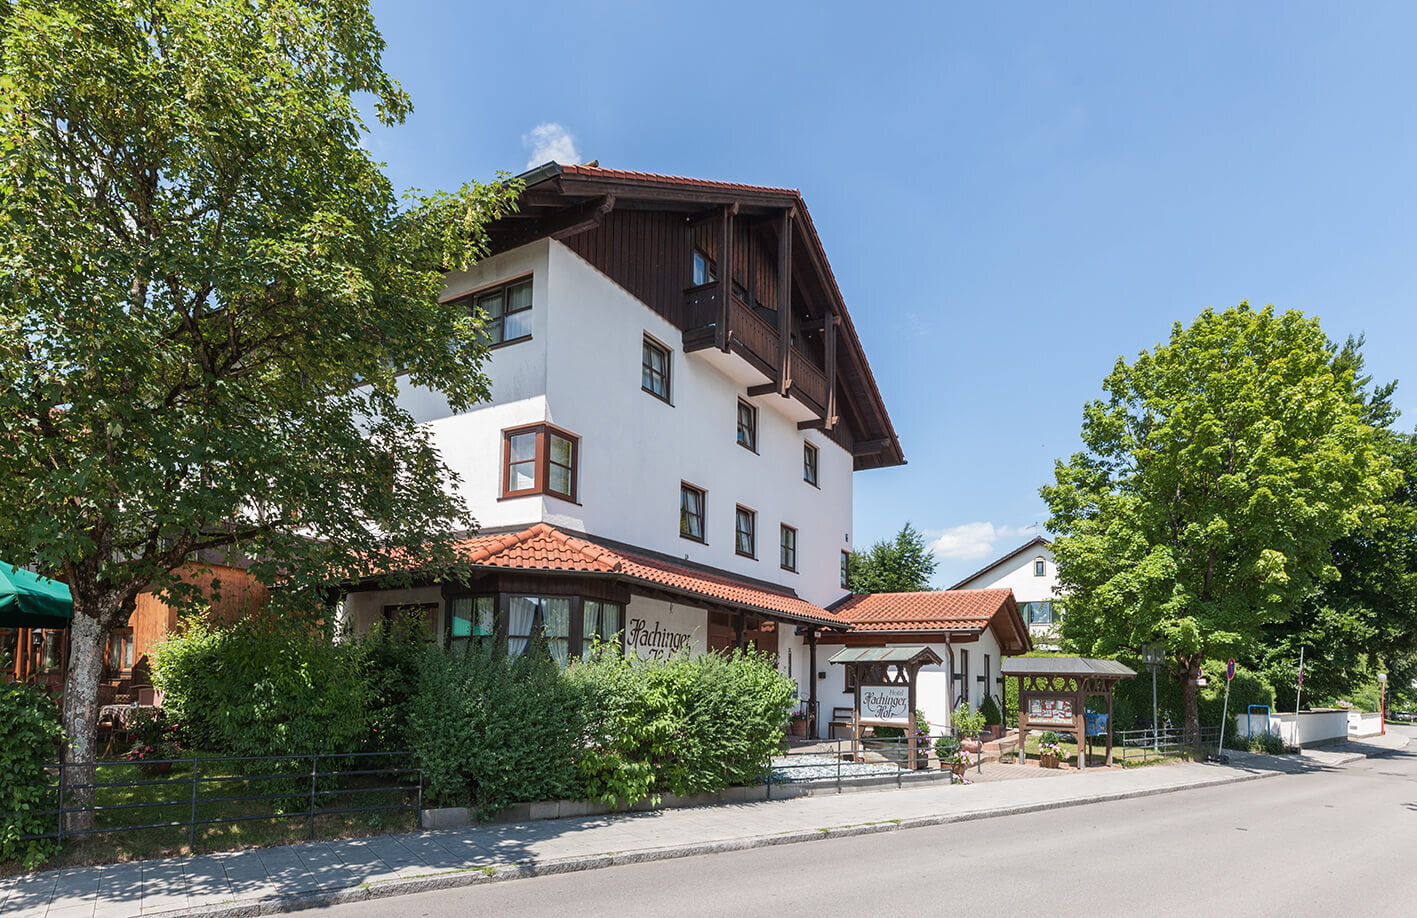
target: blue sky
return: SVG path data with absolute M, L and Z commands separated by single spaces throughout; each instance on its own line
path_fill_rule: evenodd
M 443 189 L 525 168 L 541 144 L 612 167 L 799 188 L 810 208 L 909 460 L 908 466 L 856 475 L 856 546 L 892 535 L 907 518 L 930 536 L 940 558 L 937 585 L 946 586 L 1027 538 L 1047 514 L 1036 489 L 1051 477 L 1053 459 L 1076 450 L 1082 409 L 1114 362 L 1166 339 L 1172 323 L 1244 300 L 1317 314 L 1332 339 L 1365 332 L 1368 367 L 1379 379 L 1402 379 L 1396 399 L 1405 429 L 1416 423 L 1417 233 L 1416 5 L 1395 3 L 1024 3 L 996 4 L 724 3 L 466 4 L 407 1 L 374 3 L 388 46 L 384 65 L 413 96 L 416 111 L 403 127 L 375 130 L 368 143 L 400 188 Z

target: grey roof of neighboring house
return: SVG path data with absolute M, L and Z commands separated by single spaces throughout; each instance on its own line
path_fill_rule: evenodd
M 1117 678 L 1129 678 L 1138 674 L 1129 667 L 1114 660 L 1077 657 L 1012 657 L 1002 660 L 1001 675 L 1056 675 L 1099 676 Z

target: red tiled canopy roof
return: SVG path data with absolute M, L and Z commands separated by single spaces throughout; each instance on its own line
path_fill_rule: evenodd
M 759 609 L 815 624 L 842 627 L 844 623 L 835 615 L 786 591 L 777 591 L 724 576 L 719 576 L 661 560 L 608 548 L 584 539 L 570 536 L 544 523 L 539 523 L 521 532 L 467 539 L 457 546 L 469 562 L 479 566 L 503 569 L 615 575 L 622 579 L 661 587 L 716 602 Z
M 852 631 L 899 632 L 963 630 L 983 630 L 995 623 L 1026 651 L 1030 642 L 1012 591 L 1006 588 L 865 594 L 850 597 L 834 609 L 838 617 L 850 624 Z

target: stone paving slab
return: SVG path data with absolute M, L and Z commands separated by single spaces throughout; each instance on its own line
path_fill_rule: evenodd
M 7 878 L 0 887 L 0 913 L 6 918 L 124 918 L 185 915 L 236 918 L 525 876 L 588 869 L 626 863 L 886 831 L 1164 793 L 1334 767 L 1359 758 L 1402 748 L 1407 737 L 1391 735 L 1280 757 L 1234 753 L 1228 765 L 1190 764 L 1050 773 L 1050 780 L 994 780 L 959 787 L 940 782 L 902 789 L 430 831 L 86 868 L 76 868 Z M 1042 771 L 1025 766 L 996 764 L 992 768 Z

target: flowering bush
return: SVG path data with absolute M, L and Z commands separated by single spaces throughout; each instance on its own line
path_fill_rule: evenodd
M 1056 742 L 1041 742 L 1038 748 L 1039 757 L 1052 756 L 1056 757 L 1060 760 L 1066 758 L 1066 754 L 1061 746 Z
M 174 721 L 160 708 L 135 707 L 124 717 L 124 727 L 134 735 L 134 746 L 123 756 L 129 762 L 144 762 L 177 758 L 182 753 L 180 725 Z

